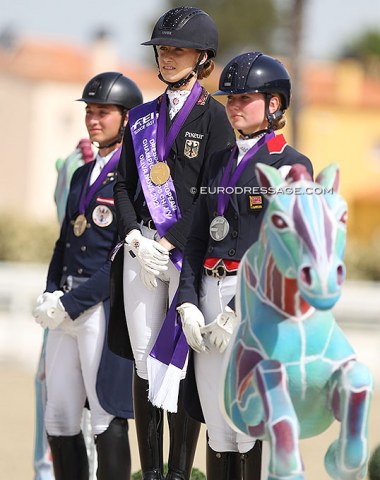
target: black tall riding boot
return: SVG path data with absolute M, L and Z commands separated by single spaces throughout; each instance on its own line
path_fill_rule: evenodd
M 256 440 L 254 447 L 251 450 L 244 454 L 240 454 L 241 464 L 242 480 L 261 480 L 261 473 L 262 451 L 262 441 Z
M 161 409 L 154 407 L 148 399 L 148 381 L 140 378 L 134 371 L 133 384 L 133 393 L 135 421 L 139 450 L 140 459 L 142 474 L 142 480 L 163 480 L 163 412 Z
M 207 475 L 208 480 L 261 480 L 261 459 L 262 441 L 257 441 L 251 450 L 244 454 L 237 452 L 215 452 L 207 445 L 206 463 Z
M 200 428 L 200 423 L 189 416 L 184 409 L 182 402 L 182 389 L 180 388 L 178 403 L 178 409 L 177 413 L 168 413 L 168 419 L 170 440 L 168 466 L 168 473 L 165 480 L 188 480 L 190 479 Z
M 207 480 L 241 480 L 241 465 L 240 454 L 237 452 L 215 452 L 207 443 L 206 462 L 206 474 Z
M 74 436 L 48 436 L 48 440 L 52 455 L 55 480 L 89 480 L 89 466 L 87 452 L 85 442 L 82 433 Z
M 128 420 L 116 417 L 112 421 L 106 431 L 96 436 L 95 441 L 97 453 L 98 468 L 97 469 L 97 480 L 129 480 L 131 473 L 131 463 L 130 448 L 128 434 Z

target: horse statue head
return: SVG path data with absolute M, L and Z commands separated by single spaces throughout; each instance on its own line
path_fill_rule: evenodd
M 270 248 L 276 267 L 284 278 L 297 279 L 297 285 L 302 299 L 318 310 L 331 309 L 340 297 L 345 274 L 345 268 L 343 260 L 346 241 L 347 203 L 338 193 L 339 183 L 339 170 L 337 164 L 331 164 L 320 173 L 314 183 L 303 165 L 297 164 L 292 167 L 284 180 L 279 170 L 264 164 L 257 164 L 256 169 L 261 187 L 268 192 L 266 196 L 269 203 L 263 223 L 263 234 Z
M 331 309 L 339 299 L 345 276 L 344 256 L 346 237 L 347 203 L 338 193 L 339 173 L 337 165 L 333 164 L 323 169 L 314 183 L 303 165 L 292 165 L 285 179 L 275 167 L 257 163 L 256 170 L 261 190 L 268 202 L 263 218 L 258 240 L 247 250 L 239 266 L 236 300 L 237 314 L 241 321 L 233 335 L 224 359 L 224 387 L 221 393 L 221 408 L 228 423 L 238 431 L 268 442 L 270 447 L 268 480 L 304 480 L 304 468 L 299 447 L 299 439 L 315 436 L 326 430 L 336 420 L 342 423 L 339 438 L 330 445 L 325 456 L 325 467 L 331 478 L 343 480 L 359 480 L 365 477 L 368 458 L 368 418 L 373 382 L 369 368 L 357 361 L 355 352 L 335 320 Z

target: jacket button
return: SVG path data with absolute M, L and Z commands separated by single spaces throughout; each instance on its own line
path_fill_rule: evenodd
M 209 252 L 207 253 L 211 253 L 213 251 L 213 247 L 211 246 L 209 246 L 207 251 Z
M 78 268 L 77 270 L 78 274 L 82 274 L 83 273 L 83 269 L 82 268 Z
M 228 251 L 228 255 L 231 256 L 235 255 L 236 252 L 235 249 L 231 249 Z
M 234 213 L 234 218 L 236 221 L 239 217 L 240 216 L 236 213 Z
M 80 249 L 81 249 L 82 252 L 85 252 L 87 248 L 85 245 L 82 245 Z
M 233 231 L 231 235 L 232 235 L 232 238 L 237 238 L 238 236 L 238 232 L 237 231 Z
M 70 248 L 71 245 L 68 241 L 66 244 L 66 248 Z
M 63 271 L 66 272 L 68 268 L 67 266 L 63 266 Z

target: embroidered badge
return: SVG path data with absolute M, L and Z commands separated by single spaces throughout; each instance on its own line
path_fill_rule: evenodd
M 97 226 L 102 227 L 106 227 L 110 225 L 112 223 L 113 219 L 113 215 L 111 210 L 108 206 L 104 205 L 99 205 L 93 210 L 92 217 L 93 221 Z
M 249 209 L 251 210 L 255 210 L 262 209 L 263 207 L 263 200 L 262 195 L 249 195 Z
M 187 139 L 185 142 L 184 151 L 184 155 L 189 158 L 194 158 L 198 156 L 199 152 L 200 141 L 192 140 Z

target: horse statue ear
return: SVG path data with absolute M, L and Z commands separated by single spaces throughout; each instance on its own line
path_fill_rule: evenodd
M 284 184 L 284 179 L 278 169 L 262 163 L 257 163 L 255 169 L 259 184 L 266 192 L 266 196 L 271 196 L 279 186 Z
M 334 193 L 338 193 L 339 189 L 340 181 L 340 173 L 338 164 L 332 163 L 323 169 L 318 175 L 316 179 L 316 183 L 320 184 L 322 186 L 326 189 L 329 190 L 333 189 Z

